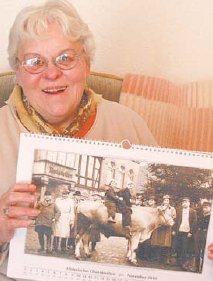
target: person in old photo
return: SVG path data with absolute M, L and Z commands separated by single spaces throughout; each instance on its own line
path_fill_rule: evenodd
M 70 237 L 70 231 L 71 225 L 72 227 L 74 223 L 75 211 L 75 207 L 74 200 L 72 200 L 69 196 L 69 191 L 67 190 L 63 190 L 62 188 L 60 196 L 55 200 L 55 204 L 59 211 L 60 211 L 60 215 L 56 221 L 53 228 L 53 233 L 54 237 L 53 242 L 53 252 L 57 254 L 59 250 L 63 253 L 65 253 L 67 249 L 67 244 Z M 60 250 L 59 248 L 60 245 Z
M 38 216 L 35 221 L 35 231 L 37 232 L 39 241 L 40 247 L 37 251 L 43 253 L 45 250 L 47 254 L 51 253 L 52 249 L 52 237 L 54 224 L 56 224 L 58 220 L 61 215 L 61 213 L 59 209 L 56 205 L 52 200 L 52 196 L 50 192 L 46 191 L 44 195 L 44 199 L 43 201 L 39 201 L 37 205 L 36 204 L 36 208 L 40 210 L 40 214 Z
M 194 239 L 196 230 L 197 230 L 197 212 L 191 207 L 190 206 L 190 198 L 188 197 L 184 197 L 181 203 L 181 207 L 177 209 L 177 214 L 175 227 L 174 228 L 175 242 L 177 254 L 177 264 L 183 268 L 184 270 L 188 270 L 188 263 L 187 263 L 189 256 L 189 246 L 192 239 Z
M 211 202 L 207 201 L 205 201 L 202 203 L 201 210 L 201 214 L 198 218 L 197 229 L 195 233 L 195 239 L 194 237 L 195 243 L 195 270 L 198 272 L 200 272 L 203 264 L 204 258 L 204 252 L 206 244 L 207 234 L 208 229 L 210 220 L 211 210 Z
M 156 256 L 160 259 L 166 264 L 169 263 L 169 258 L 171 253 L 172 243 L 172 226 L 162 226 L 155 230 L 152 235 L 151 242 L 151 246 L 155 246 Z M 162 204 L 157 207 L 157 208 L 165 214 L 167 214 L 170 218 L 172 220 L 175 222 L 176 216 L 176 211 L 175 207 L 171 205 L 171 196 L 167 194 L 164 194 Z
M 108 185 L 106 185 L 105 190 L 106 190 L 105 195 L 105 206 L 107 207 L 108 217 L 108 222 L 111 223 L 116 223 L 115 219 L 117 210 L 117 206 L 118 198 L 115 189 L 117 186 L 117 182 L 113 179 L 112 178 Z

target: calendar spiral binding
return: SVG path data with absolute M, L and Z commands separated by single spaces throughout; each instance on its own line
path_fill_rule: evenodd
M 173 155 L 177 155 L 190 156 L 202 158 L 206 158 L 213 159 L 213 152 L 196 151 L 186 150 L 175 148 L 170 148 L 154 146 L 142 145 L 136 144 L 132 144 L 127 140 L 129 139 L 124 139 L 121 143 L 117 143 L 108 141 L 97 140 L 93 140 L 85 138 L 84 139 L 80 138 L 72 138 L 68 136 L 42 133 L 36 134 L 38 133 L 24 133 L 25 136 L 31 138 L 48 139 L 52 139 L 59 140 L 63 142 L 67 142 L 76 143 L 80 142 L 86 144 L 96 144 L 96 145 L 112 147 L 117 148 L 123 148 L 122 144 L 125 140 L 126 141 L 131 145 L 130 149 L 134 149 L 142 151 L 151 152 L 161 153 L 165 153 Z

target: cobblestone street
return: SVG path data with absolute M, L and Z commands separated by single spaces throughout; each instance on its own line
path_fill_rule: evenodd
M 89 258 L 84 257 L 84 255 L 82 252 L 82 256 L 83 254 L 82 260 L 86 260 L 96 262 L 106 263 L 117 264 L 128 264 L 126 257 L 127 241 L 125 238 L 115 237 L 106 238 L 104 235 L 101 235 L 101 241 L 97 243 L 96 248 L 92 253 L 92 256 Z M 33 231 L 33 228 L 32 228 L 28 230 L 28 234 L 26 244 L 26 252 L 29 253 L 34 254 L 38 254 L 39 245 L 37 235 L 37 233 Z M 73 250 L 69 250 L 64 254 L 58 253 L 57 256 L 62 257 L 74 259 L 74 254 Z M 46 253 L 39 253 L 39 254 L 46 255 Z M 55 253 L 54 256 L 56 256 Z
M 115 264 L 129 264 L 126 259 L 127 240 L 124 238 L 116 237 L 112 237 L 106 238 L 106 237 L 102 235 L 101 238 L 101 242 L 98 242 L 96 248 L 92 253 L 91 261 L 98 262 L 102 261 L 100 262 Z
M 107 238 L 103 235 L 101 235 L 101 241 L 97 243 L 95 250 L 91 254 L 90 258 L 86 257 L 82 251 L 82 261 L 87 261 L 96 262 L 114 265 L 118 264 L 122 265 L 135 266 L 130 263 L 126 258 L 127 248 L 127 241 L 125 238 L 117 237 L 111 237 Z M 75 259 L 74 253 L 74 249 L 69 249 L 63 254 L 59 249 L 58 253 L 51 254 L 46 254 L 46 252 L 42 252 L 38 253 L 39 246 L 37 234 L 32 227 L 28 231 L 28 233 L 25 247 L 26 253 L 46 256 L 63 257 L 61 258 Z M 138 259 L 138 266 L 141 267 L 156 268 L 160 269 L 173 270 L 179 271 L 181 269 L 175 266 L 166 265 L 158 261 L 153 262 L 145 260 Z

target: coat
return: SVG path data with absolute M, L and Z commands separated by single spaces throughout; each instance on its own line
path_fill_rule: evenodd
M 53 203 L 45 204 L 45 202 L 41 202 L 37 207 L 41 212 L 36 219 L 35 223 L 36 227 L 38 225 L 43 225 L 48 227 L 52 227 L 53 223 L 53 220 L 58 220 L 61 214 L 61 213 L 58 207 Z
M 55 203 L 57 207 L 60 211 L 61 215 L 60 216 L 53 226 L 53 232 L 54 236 L 64 238 L 69 238 L 70 236 L 70 225 L 73 221 L 72 219 L 74 216 L 74 201 L 70 198 L 65 198 L 65 199 L 60 197 L 56 199 Z
M 197 230 L 197 213 L 194 209 L 190 207 L 189 210 L 189 221 L 190 231 L 188 231 L 192 234 L 196 232 L 195 231 Z M 174 226 L 174 230 L 176 233 L 180 231 L 179 230 L 182 220 L 182 212 L 183 208 L 179 208 L 177 211 L 177 213 L 176 222 Z
M 163 226 L 162 226 L 153 231 L 151 238 L 151 245 L 155 246 L 166 247 L 171 247 L 172 245 L 172 227 L 170 226 L 165 225 Z M 174 219 L 176 218 L 176 209 L 172 206 L 169 205 L 164 211 L 165 211 L 165 213 Z M 158 208 L 162 210 L 164 209 L 163 206 L 159 206 Z

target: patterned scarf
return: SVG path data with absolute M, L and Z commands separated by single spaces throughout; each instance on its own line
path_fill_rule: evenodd
M 29 132 L 36 133 L 42 133 L 56 135 L 61 135 L 65 136 L 81 138 L 85 136 L 90 129 L 94 123 L 96 117 L 97 109 L 97 104 L 101 101 L 101 96 L 96 94 L 90 89 L 84 92 L 82 97 L 76 117 L 72 120 L 71 124 L 61 132 L 55 129 L 52 125 L 48 124 L 36 110 L 28 103 L 27 99 L 23 96 L 22 90 L 20 86 L 16 86 L 13 91 L 8 101 L 8 104 L 14 106 L 18 118 L 22 124 Z

